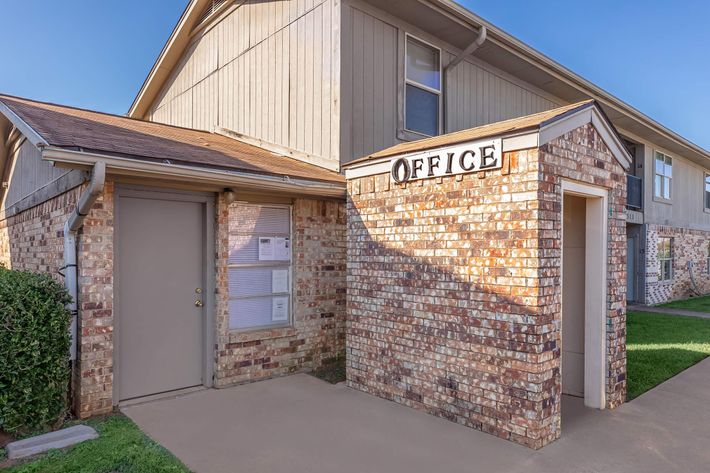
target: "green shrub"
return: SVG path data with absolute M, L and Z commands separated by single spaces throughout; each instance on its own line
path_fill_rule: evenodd
M 40 429 L 63 419 L 67 411 L 67 397 L 70 376 L 69 363 L 70 336 L 69 331 L 71 317 L 66 305 L 71 299 L 62 285 L 52 279 L 49 275 L 10 270 L 0 267 L 0 429 L 10 432 L 24 432 Z

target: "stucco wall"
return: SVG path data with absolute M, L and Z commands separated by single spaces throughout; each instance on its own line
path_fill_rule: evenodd
M 502 170 L 417 181 L 402 185 L 391 184 L 387 174 L 350 180 L 348 184 L 348 286 L 347 373 L 349 386 L 535 448 L 540 447 L 560 436 L 560 385 L 561 177 L 591 183 L 610 190 L 607 326 L 607 408 L 623 403 L 625 392 L 625 264 L 624 172 L 594 130 L 587 125 L 539 149 L 505 154 Z

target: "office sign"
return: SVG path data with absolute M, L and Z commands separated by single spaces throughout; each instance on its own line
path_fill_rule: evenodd
M 477 172 L 502 168 L 502 139 L 495 139 L 458 145 L 452 147 L 429 150 L 406 156 L 398 157 L 392 161 L 390 174 L 393 181 L 397 183 L 403 183 L 416 180 Z

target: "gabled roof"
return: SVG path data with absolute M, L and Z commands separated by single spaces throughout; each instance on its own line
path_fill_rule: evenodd
M 168 165 L 181 165 L 197 169 L 203 168 L 240 171 L 248 174 L 295 178 L 329 183 L 342 184 L 345 180 L 340 174 L 315 165 L 277 154 L 223 135 L 162 124 L 4 95 L 0 95 L 0 111 L 18 127 L 38 147 L 84 152 Z
M 590 123 L 595 127 L 608 147 L 622 166 L 628 170 L 632 158 L 615 129 L 597 103 L 593 99 L 535 114 L 414 141 L 401 143 L 350 162 L 343 166 L 346 169 L 389 160 L 392 156 L 403 156 L 490 138 L 503 138 L 503 151 L 541 146 L 578 127 Z M 524 137 L 532 137 L 532 139 L 521 139 Z M 507 139 L 511 144 L 506 144 Z
M 433 34 L 456 47 L 464 49 L 472 38 L 469 31 L 477 31 L 484 25 L 488 30 L 486 43 L 475 53 L 477 57 L 532 84 L 545 90 L 566 102 L 575 102 L 586 99 L 596 99 L 618 128 L 642 138 L 704 166 L 710 167 L 710 152 L 659 123 L 638 110 L 475 14 L 452 0 L 412 0 L 410 8 L 402 9 L 402 2 L 383 2 L 379 0 L 364 0 L 389 13 L 413 23 L 410 18 L 423 7 L 427 11 L 420 16 L 432 24 Z M 190 0 L 183 14 L 174 29 L 128 111 L 128 116 L 143 117 L 191 40 L 191 32 L 199 23 L 203 13 L 213 0 Z M 451 23 L 443 26 L 439 23 L 433 26 L 437 13 L 441 18 L 454 19 Z M 222 3 L 222 9 L 234 2 Z M 426 25 L 416 25 L 426 30 Z

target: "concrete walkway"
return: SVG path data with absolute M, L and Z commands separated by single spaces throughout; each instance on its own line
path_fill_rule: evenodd
M 710 313 L 706 312 L 702 312 L 683 309 L 672 308 L 652 306 L 648 306 L 639 304 L 628 304 L 627 310 L 631 311 L 646 312 L 656 313 L 668 315 L 672 315 L 693 317 L 706 318 L 710 319 Z
M 223 472 L 228 473 L 365 473 L 498 472 L 521 473 L 662 472 L 707 473 L 710 469 L 710 358 L 614 411 L 595 411 L 583 407 L 578 399 L 566 397 L 563 403 L 563 435 L 561 439 L 537 452 L 399 405 L 348 389 L 343 385 L 333 386 L 307 375 L 297 375 L 221 390 L 207 390 L 176 398 L 136 405 L 123 409 L 144 431 L 175 454 L 197 473 Z

